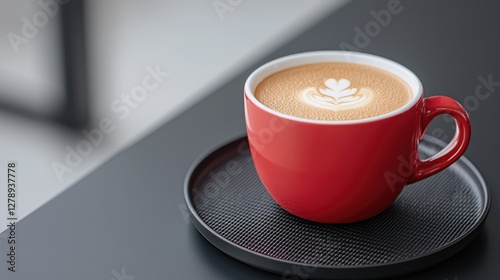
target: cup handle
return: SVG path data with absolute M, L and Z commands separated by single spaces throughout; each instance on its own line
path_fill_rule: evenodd
M 413 173 L 409 179 L 408 183 L 413 183 L 421 180 L 433 175 L 449 166 L 461 157 L 465 151 L 469 143 L 471 131 L 469 116 L 464 108 L 454 99 L 444 96 L 432 96 L 424 99 L 423 112 L 421 123 L 421 128 L 420 141 L 423 136 L 425 131 L 432 120 L 440 114 L 449 114 L 456 120 L 456 131 L 454 136 L 448 145 L 436 154 L 429 158 L 421 161 L 417 155 L 416 159 L 417 163 Z

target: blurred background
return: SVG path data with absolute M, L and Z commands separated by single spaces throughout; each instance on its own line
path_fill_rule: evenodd
M 19 208 L 18 217 L 24 217 L 91 172 L 115 155 L 194 104 L 219 86 L 225 83 L 254 62 L 312 26 L 337 9 L 341 8 L 348 1 L 244 1 L 238 0 L 194 1 L 70 0 L 26 0 L 22 1 L 1 1 L 0 6 L 0 132 L 0 162 L 18 161 Z M 4 209 L 5 200 L 1 200 L 0 208 Z M 6 214 L 1 210 L 0 219 Z

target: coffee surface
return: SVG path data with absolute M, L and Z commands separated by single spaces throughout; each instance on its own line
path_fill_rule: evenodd
M 405 81 L 393 74 L 375 67 L 350 63 L 331 63 L 307 64 L 282 70 L 267 77 L 256 86 L 255 97 L 264 105 L 276 111 L 293 116 L 303 118 L 315 120 L 353 120 L 373 117 L 389 113 L 405 105 L 412 99 L 413 95 L 409 86 Z

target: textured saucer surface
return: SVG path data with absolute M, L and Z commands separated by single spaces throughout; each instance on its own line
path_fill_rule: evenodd
M 366 278 L 388 276 L 411 272 L 436 263 L 456 253 L 472 240 L 483 223 L 489 207 L 488 191 L 480 175 L 464 157 L 449 168 L 425 180 L 406 187 L 392 206 L 380 215 L 362 222 L 342 225 L 329 225 L 310 222 L 294 216 L 281 209 L 268 194 L 259 179 L 254 166 L 244 137 L 219 149 L 199 162 L 186 180 L 186 200 L 191 211 L 193 223 L 207 239 L 224 252 L 249 264 L 278 273 L 288 273 L 294 265 L 300 265 L 314 277 Z M 420 153 L 425 157 L 441 149 L 442 143 L 426 135 L 420 146 Z

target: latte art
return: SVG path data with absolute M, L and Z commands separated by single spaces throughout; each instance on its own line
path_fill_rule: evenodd
M 367 88 L 362 88 L 359 90 L 356 88 L 350 88 L 351 82 L 346 79 L 341 79 L 338 81 L 335 79 L 329 79 L 325 81 L 326 89 L 319 89 L 319 91 L 313 87 L 307 88 L 302 92 L 301 97 L 303 101 L 313 106 L 330 110 L 337 110 L 350 109 L 363 106 L 370 102 L 373 94 L 371 90 Z
M 371 66 L 349 63 L 328 62 L 324 63 L 307 64 L 282 70 L 263 79 L 257 86 L 255 90 L 255 98 L 268 108 L 285 114 L 301 118 L 317 120 L 352 120 L 369 118 L 386 114 L 398 109 L 409 103 L 413 96 L 411 89 L 405 81 L 389 72 Z

